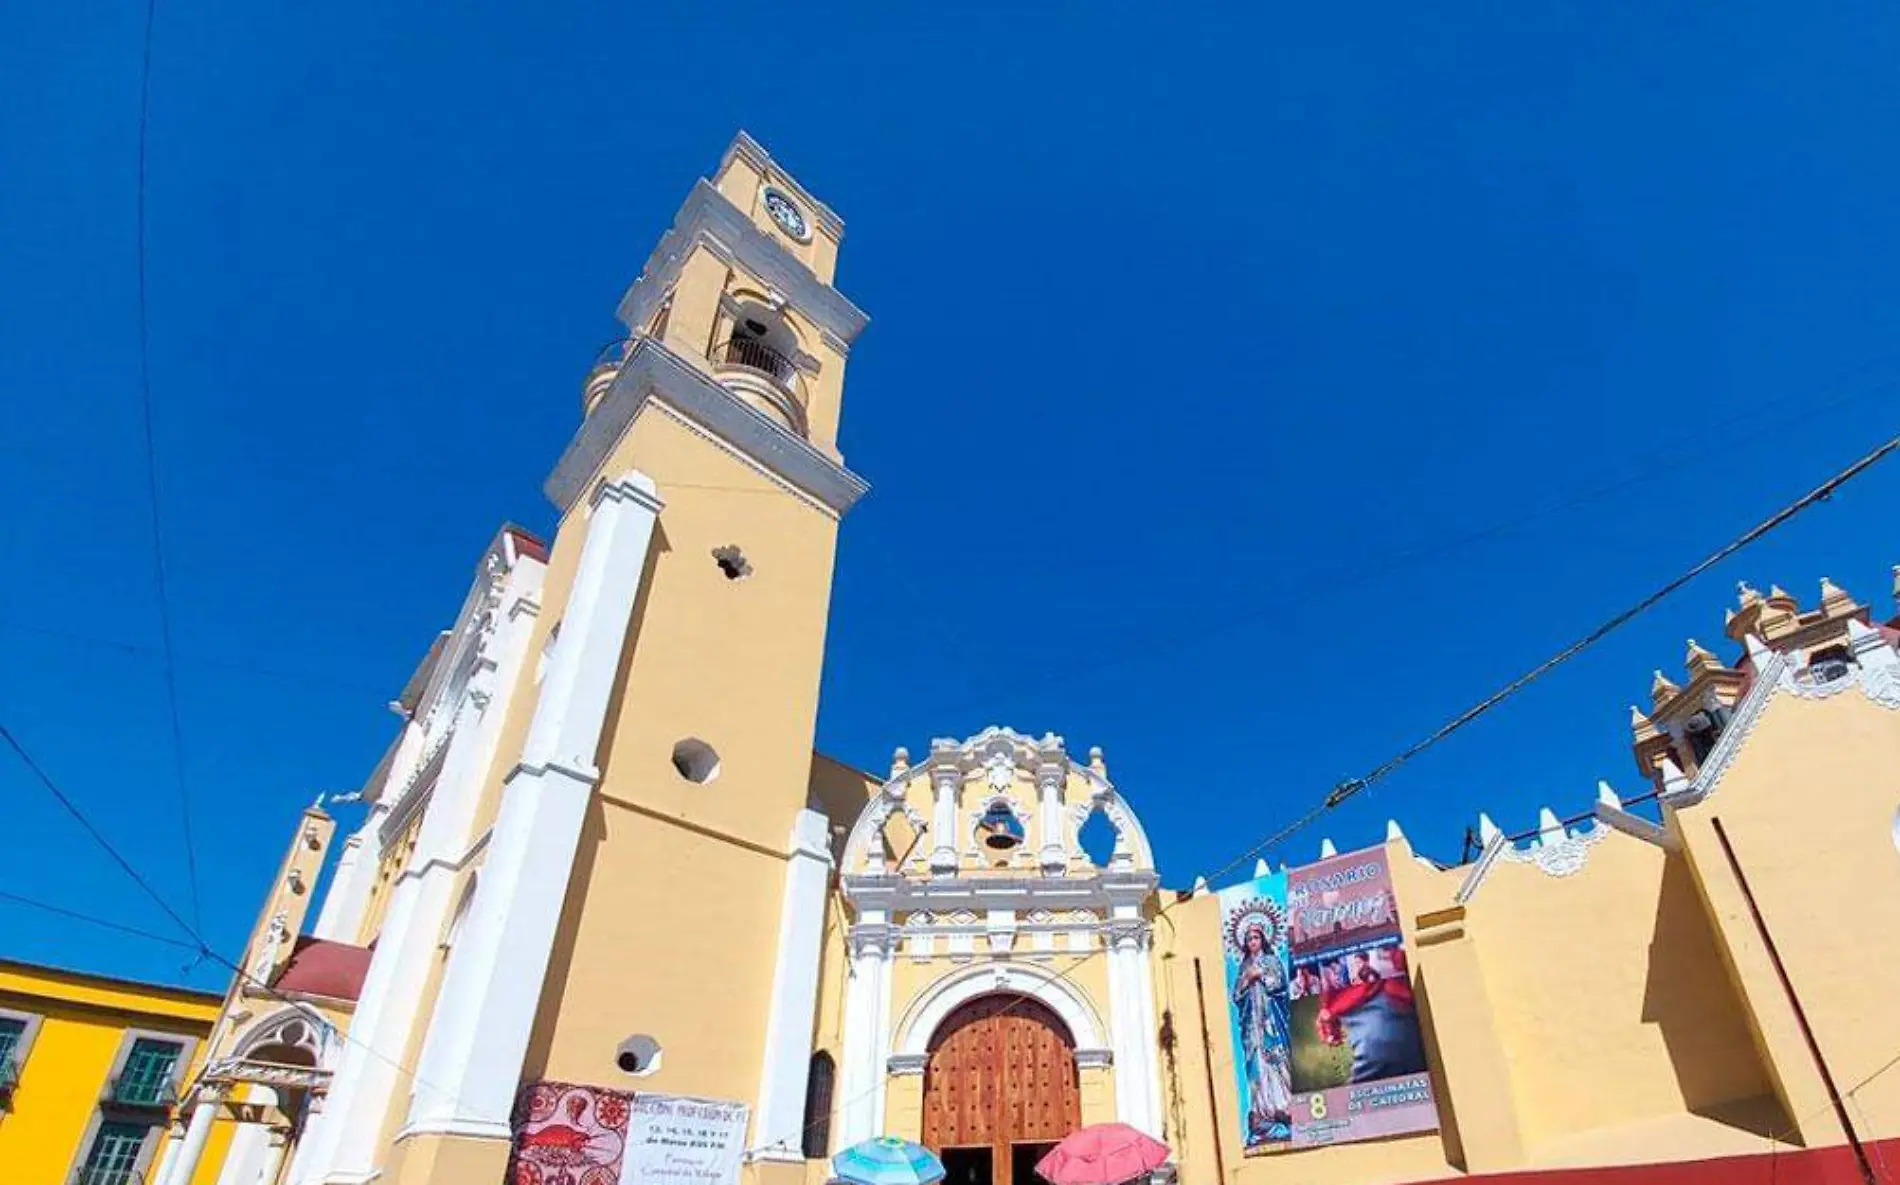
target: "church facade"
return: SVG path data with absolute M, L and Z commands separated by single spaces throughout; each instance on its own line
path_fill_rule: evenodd
M 1900 633 L 1826 582 L 1817 607 L 1745 589 L 1728 625 L 1733 665 L 1693 643 L 1682 683 L 1660 676 L 1632 725 L 1640 782 L 1579 797 L 1588 819 L 1543 818 L 1518 838 L 1483 821 L 1476 858 L 1445 866 L 1414 852 L 1396 825 L 1353 866 L 1379 869 L 1376 908 L 1341 908 L 1342 878 L 1290 890 L 1263 866 L 1238 914 L 1204 884 L 1164 890 L 1138 811 L 1142 787 L 1119 788 L 1101 751 L 1000 727 L 898 750 L 888 770 L 865 773 L 812 749 L 837 530 L 866 487 L 837 451 L 845 368 L 866 318 L 833 284 L 842 221 L 743 134 L 689 197 L 618 309 L 629 334 L 585 378 L 580 425 L 546 485 L 562 516 L 551 541 L 504 526 L 480 560 L 460 611 L 397 700 L 403 724 L 361 793 L 368 818 L 341 841 L 321 911 L 308 916 L 336 825 L 320 807 L 301 818 L 152 1179 L 162 1185 L 202 1179 L 208 1148 L 221 1150 L 220 1185 L 598 1185 L 675 1179 L 660 1158 L 673 1131 L 700 1185 L 819 1185 L 830 1153 L 877 1134 L 917 1139 L 942 1152 L 958 1185 L 1031 1185 L 1037 1155 L 1077 1126 L 1120 1121 L 1170 1146 L 1162 1176 L 1199 1185 L 1517 1179 L 1581 1171 L 1578 1181 L 1891 1180 L 1900 1163 L 1900 1014 L 1888 1004 L 1900 915 Z M 1381 1056 L 1413 1078 L 1401 1093 L 1415 1121 L 1362 1138 L 1328 1106 L 1368 1115 L 1400 1095 L 1357 1091 Z M 1380 938 L 1300 960 L 1320 909 L 1382 928 Z M 1404 1057 L 1367 1052 L 1368 999 L 1413 1042 Z M 1092 858 L 1082 835 L 1097 827 L 1111 838 Z

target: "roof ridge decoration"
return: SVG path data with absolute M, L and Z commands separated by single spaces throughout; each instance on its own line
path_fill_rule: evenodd
M 1855 687 L 1873 703 L 1891 710 L 1900 710 L 1900 655 L 1873 629 L 1851 618 L 1847 627 L 1849 645 L 1855 659 L 1845 676 L 1826 683 L 1812 680 L 1806 667 L 1798 669 L 1787 651 L 1770 651 L 1753 634 L 1746 639 L 1758 670 L 1755 682 L 1733 712 L 1732 718 L 1694 778 L 1676 789 L 1666 789 L 1657 801 L 1673 809 L 1692 808 L 1712 796 L 1730 765 L 1774 698 L 1783 693 L 1810 700 L 1830 698 Z

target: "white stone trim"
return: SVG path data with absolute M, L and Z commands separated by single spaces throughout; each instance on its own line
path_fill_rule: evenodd
M 754 1144 L 748 1155 L 765 1159 L 802 1160 L 805 1104 L 812 1051 L 812 1033 L 817 1004 L 826 897 L 832 870 L 827 816 L 807 808 L 798 813 L 791 833 L 777 946 L 777 958 L 765 1037 L 765 1054 L 753 1124 Z
M 1078 1051 L 1103 1048 L 1106 1029 L 1095 1006 L 1071 980 L 1033 964 L 1012 963 L 976 966 L 947 973 L 915 998 L 899 1020 L 893 1053 L 928 1056 L 930 1038 L 954 1010 L 973 999 L 999 992 L 1026 996 L 1041 1002 L 1063 1020 Z
M 844 227 L 842 219 L 828 206 L 817 199 L 771 158 L 766 149 L 744 130 L 740 130 L 722 158 L 720 172 L 724 171 L 726 164 L 735 156 L 745 161 L 771 182 L 795 195 L 807 206 L 818 213 L 817 225 L 836 241 L 842 238 Z
M 784 294 L 788 303 L 814 324 L 840 353 L 846 353 L 870 318 L 833 286 L 823 281 L 773 234 L 762 228 L 706 180 L 699 179 L 650 256 L 641 273 L 621 299 L 616 316 L 633 333 L 641 333 L 678 280 L 683 265 L 695 247 L 704 246 L 724 262 L 737 265 L 764 286 Z
M 1776 696 L 1785 693 L 1803 699 L 1826 699 L 1856 688 L 1873 704 L 1890 709 L 1900 709 L 1900 655 L 1875 631 L 1855 620 L 1848 623 L 1849 645 L 1854 657 L 1848 677 L 1821 685 L 1804 680 L 1787 652 L 1774 651 L 1758 663 L 1753 684 L 1734 710 L 1724 731 L 1693 779 L 1686 786 L 1665 792 L 1659 800 L 1664 806 L 1678 810 L 1696 806 L 1714 794 L 1726 772 Z
M 636 470 L 598 487 L 563 619 L 563 637 L 542 683 L 519 761 L 504 782 L 501 804 L 482 868 L 482 885 L 450 957 L 417 1067 L 408 1128 L 442 1132 L 476 1126 L 505 1139 L 588 804 L 598 779 L 595 757 L 657 526 L 659 499 L 654 481 Z
M 888 1039 L 895 947 L 894 932 L 881 922 L 861 923 L 851 934 L 850 980 L 847 984 L 843 1055 L 840 1066 L 837 1123 L 833 1136 L 834 1147 L 846 1148 L 882 1133 L 886 1094 Z
M 702 370 L 678 356 L 657 339 L 642 336 L 632 344 L 608 390 L 571 439 L 544 486 L 545 493 L 565 514 L 573 509 L 591 478 L 644 409 L 660 401 L 686 422 L 767 473 L 783 481 L 832 514 L 841 516 L 869 489 L 866 482 L 762 412 L 753 408 Z
M 314 1146 L 299 1168 L 314 1178 L 334 1181 L 378 1170 L 379 1131 L 400 1083 L 400 1070 L 376 1050 L 409 1048 L 454 895 L 456 874 L 499 743 L 500 727 L 529 643 L 534 616 L 501 613 L 502 604 L 538 600 L 546 565 L 524 555 L 505 576 L 491 567 L 465 611 L 470 642 L 464 659 L 468 674 L 456 682 L 459 699 L 452 716 L 437 722 L 443 738 L 433 789 L 413 794 L 424 813 L 413 858 L 391 888 L 391 899 L 350 1026 L 359 1039 L 346 1047 L 330 1088 L 323 1120 L 304 1138 Z

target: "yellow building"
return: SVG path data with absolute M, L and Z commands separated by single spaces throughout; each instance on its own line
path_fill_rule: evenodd
M 1483 853 L 1455 867 L 1413 853 L 1399 828 L 1297 897 L 1266 868 L 1239 927 L 1204 887 L 1165 892 L 1136 807 L 1150 788 L 1117 786 L 1100 752 L 1001 728 L 931 743 L 871 775 L 813 753 L 837 528 L 866 488 L 837 451 L 845 366 L 867 318 L 832 285 L 843 222 L 743 134 L 691 194 L 618 308 L 629 335 L 584 378 L 580 424 L 545 486 L 562 515 L 550 544 L 504 526 L 482 557 L 461 609 L 396 702 L 405 721 L 361 792 L 368 818 L 343 842 L 321 914 L 302 932 L 332 823 L 307 814 L 263 909 L 160 1185 L 196 1180 L 221 1119 L 239 1121 L 218 1185 L 685 1185 L 817 1185 L 831 1151 L 884 1132 L 942 1149 L 959 1185 L 1028 1185 L 1036 1155 L 1075 1126 L 1118 1120 L 1169 1145 L 1155 1176 L 1200 1185 L 1344 1185 L 1585 1172 L 1580 1181 L 1875 1180 L 1900 1161 L 1900 1011 L 1888 1006 L 1889 941 L 1899 930 L 1900 636 L 1830 583 L 1805 613 L 1783 592 L 1745 593 L 1728 626 L 1735 662 L 1693 645 L 1683 685 L 1659 676 L 1632 737 L 1647 791 L 1578 795 L 1585 820 L 1545 816 L 1518 840 L 1483 819 Z M 1198 786 L 1271 777 L 1181 738 L 1182 768 Z M 1316 964 L 1299 945 L 1333 940 L 1347 914 L 1382 936 Z M 1113 843 L 1098 863 L 1082 836 L 1104 826 Z M 1408 1123 L 1373 1131 L 1401 1103 Z
M 216 995 L 0 959 L 0 1182 L 16 1185 L 140 1185 L 159 1154 L 189 1070 L 219 1016 L 221 1000 Z M 215 1140 L 207 1148 L 207 1162 L 191 1185 L 211 1185 L 221 1148 Z

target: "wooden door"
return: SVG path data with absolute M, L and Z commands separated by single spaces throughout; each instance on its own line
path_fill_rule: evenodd
M 947 1018 L 933 1037 L 925 1074 L 922 1142 L 931 1148 L 984 1147 L 991 1150 L 992 1185 L 1035 1185 L 1030 1180 L 1015 1180 L 1013 1146 L 1024 1144 L 1053 1144 L 1080 1125 L 1080 1103 L 1072 1039 L 1061 1019 L 1040 1002 L 1023 996 L 999 994 L 972 1000 Z

